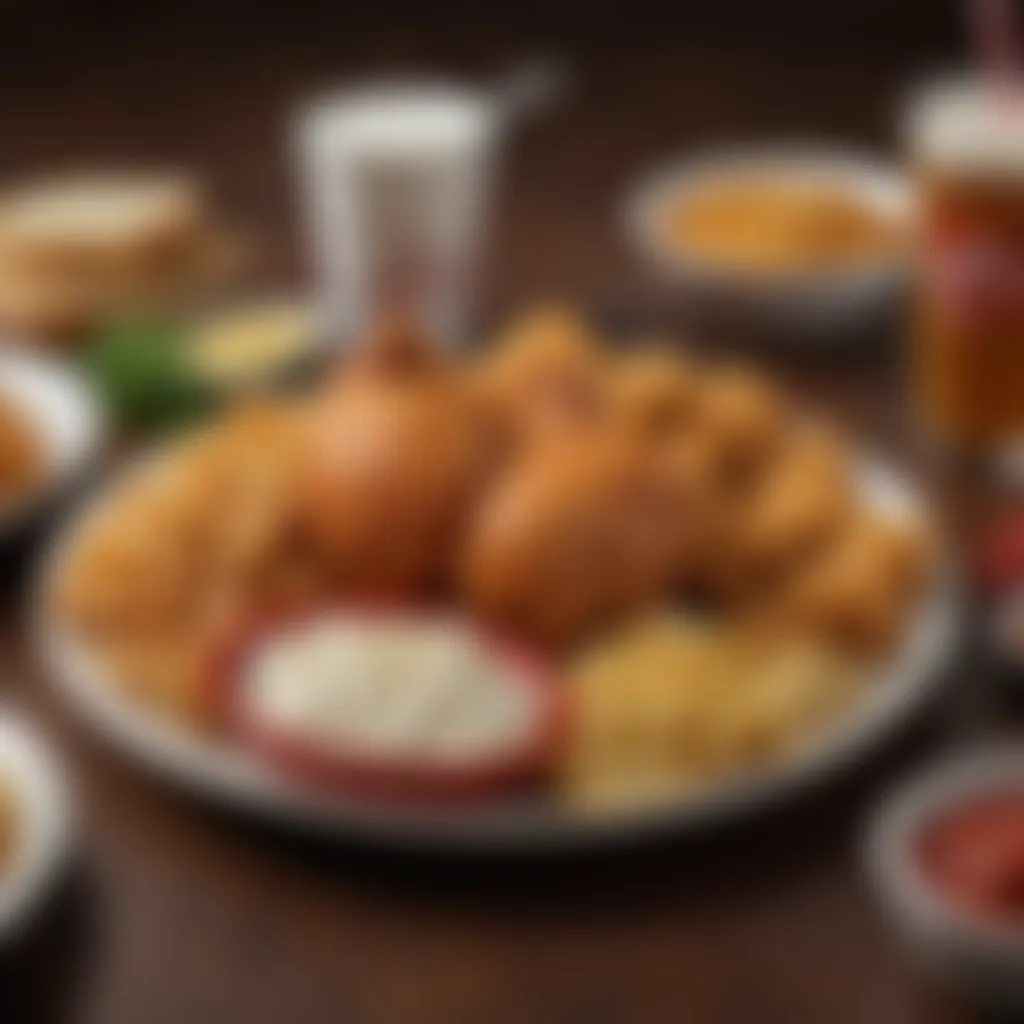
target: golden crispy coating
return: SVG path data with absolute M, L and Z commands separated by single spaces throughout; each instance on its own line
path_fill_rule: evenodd
M 881 517 L 873 513 L 861 513 L 850 521 L 822 554 L 799 572 L 779 597 L 781 610 L 790 625 L 856 650 L 877 651 L 891 644 L 898 634 L 908 609 L 908 596 L 915 591 L 927 567 L 928 553 L 922 530 L 915 525 Z
M 696 554 L 693 569 L 704 590 L 715 599 L 733 605 L 757 600 L 770 593 L 800 562 L 812 556 L 841 525 L 852 504 L 841 444 L 828 432 L 809 425 L 791 429 L 756 475 L 740 488 L 719 485 L 719 498 L 710 507 L 711 526 Z
M 596 337 L 584 320 L 576 313 L 566 308 L 551 306 L 532 310 L 517 319 L 498 336 L 492 344 L 488 360 L 489 368 L 507 379 L 508 383 L 528 386 L 538 377 L 585 369 L 594 356 L 597 343 Z
M 572 639 L 610 617 L 625 614 L 663 592 L 672 573 L 673 540 L 670 508 L 641 446 L 617 434 L 562 441 L 522 459 L 494 484 L 468 528 L 461 573 L 463 593 L 476 612 L 505 621 L 545 641 Z
M 740 556 L 755 568 L 776 566 L 813 549 L 837 528 L 849 506 L 850 496 L 844 455 L 841 445 L 830 433 L 814 427 L 798 429 L 785 443 L 781 451 L 767 467 L 741 504 L 733 537 Z
M 607 409 L 607 380 L 603 357 L 590 330 L 584 322 L 571 312 L 557 308 L 545 308 L 526 315 L 502 334 L 475 369 L 475 383 L 482 403 L 511 446 L 517 447 L 579 425 L 588 430 Z
M 149 637 L 142 635 L 127 637 L 107 650 L 107 661 L 113 673 L 128 695 L 143 705 L 177 720 L 201 725 L 208 720 L 210 709 L 203 676 L 207 648 L 198 633 L 181 633 Z
M 199 661 L 211 632 L 245 610 L 287 598 L 294 592 L 295 532 L 294 454 L 297 427 L 294 409 L 277 404 L 241 410 L 208 432 L 182 443 L 158 462 L 142 468 L 85 523 L 68 556 L 56 596 L 60 609 L 77 629 L 88 636 L 115 667 L 124 667 L 123 682 L 133 693 L 169 710 L 191 715 L 202 710 L 197 690 Z M 325 571 L 316 580 L 322 594 L 331 584 Z
M 771 383 L 763 376 L 739 367 L 723 367 L 709 371 L 700 397 L 699 424 L 719 448 L 724 465 L 729 472 L 740 477 L 754 471 L 774 452 L 785 432 L 786 412 L 781 397 Z
M 670 439 L 693 424 L 697 414 L 700 386 L 699 372 L 681 354 L 661 348 L 646 348 L 636 353 L 625 356 L 609 371 L 611 400 L 613 412 L 625 429 L 650 440 Z
M 694 582 L 702 563 L 711 553 L 720 550 L 727 509 L 731 500 L 723 484 L 720 451 L 706 432 L 690 431 L 674 437 L 651 453 L 650 457 L 664 489 L 670 509 L 670 529 L 674 539 L 673 580 L 684 586 Z
M 487 468 L 486 434 L 461 371 L 426 350 L 427 341 L 417 337 L 401 345 L 384 338 L 392 350 L 370 351 L 364 362 L 346 374 L 319 400 L 310 417 L 308 439 L 303 446 L 299 484 L 303 525 L 342 578 L 355 589 L 409 593 L 431 585 L 445 573 L 457 531 Z
M 930 535 L 924 527 L 905 518 L 863 511 L 850 526 L 851 545 L 860 551 L 860 557 L 876 561 L 880 569 L 902 597 L 919 588 L 927 573 L 933 557 Z

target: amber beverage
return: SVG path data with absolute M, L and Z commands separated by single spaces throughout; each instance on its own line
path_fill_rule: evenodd
M 935 87 L 922 94 L 911 109 L 910 130 L 920 207 L 912 370 L 914 404 L 927 434 L 951 450 L 978 455 L 998 455 L 1024 440 L 1024 95 L 997 94 L 979 84 L 957 83 Z

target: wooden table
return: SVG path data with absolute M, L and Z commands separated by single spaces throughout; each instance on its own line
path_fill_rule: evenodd
M 447 861 L 349 846 L 318 847 L 215 811 L 158 783 L 99 744 L 57 703 L 32 665 L 17 612 L 21 588 L 13 582 L 2 642 L 2 694 L 31 706 L 62 748 L 81 795 L 82 822 L 79 864 L 28 942 L 6 958 L 0 977 L 0 1020 L 134 1024 L 208 1024 L 630 1022 L 895 1024 L 968 1020 L 966 1013 L 917 979 L 864 883 L 858 849 L 865 817 L 902 773 L 980 732 L 1012 727 L 1012 717 L 972 659 L 953 673 L 947 696 L 914 730 L 868 764 L 794 804 L 702 839 L 557 862 Z M 299 281 L 283 129 L 294 102 L 334 79 L 402 65 L 491 74 L 531 47 L 568 55 L 579 77 L 560 110 L 524 130 L 507 155 L 482 305 L 493 312 L 539 296 L 563 295 L 645 322 L 671 326 L 678 310 L 626 250 L 615 214 L 624 188 L 637 174 L 676 151 L 718 141 L 783 133 L 885 147 L 892 133 L 894 100 L 909 77 L 953 47 L 955 30 L 926 4 L 833 6 L 789 1 L 776 6 L 723 4 L 658 12 L 649 5 L 525 5 L 512 11 L 422 10 L 387 3 L 356 16 L 336 6 L 298 11 L 248 4 L 95 10 L 95 4 L 0 3 L 0 36 L 11 42 L 0 87 L 0 172 L 11 174 L 71 162 L 137 159 L 191 163 L 208 173 L 233 213 L 266 234 L 268 281 Z M 896 335 L 876 338 L 867 355 L 837 356 L 794 368 L 808 394 L 882 437 L 899 436 L 899 389 L 892 372 Z M 969 531 L 983 503 L 972 490 L 948 485 L 938 492 L 959 536 Z M 32 564 L 28 544 L 14 561 Z

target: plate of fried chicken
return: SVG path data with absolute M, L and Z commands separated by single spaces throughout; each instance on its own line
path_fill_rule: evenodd
M 101 734 L 136 760 L 210 797 L 337 834 L 442 847 L 551 848 L 692 828 L 791 794 L 879 741 L 931 692 L 958 624 L 955 588 L 924 499 L 905 474 L 806 413 L 766 373 L 697 358 L 676 346 L 612 347 L 580 315 L 548 309 L 518 319 L 474 359 L 443 355 L 411 322 L 393 317 L 308 394 L 251 403 L 127 466 L 68 522 L 44 567 L 35 606 L 39 643 L 61 694 Z M 541 685 L 530 687 L 550 729 L 522 772 L 502 772 L 500 785 L 446 787 L 474 798 L 436 799 L 379 785 L 382 779 L 408 778 L 432 731 L 460 722 L 463 740 L 477 728 L 451 694 L 476 692 L 438 683 L 450 662 L 452 622 L 500 641 Z M 290 760 L 271 755 L 238 725 L 237 703 L 257 692 L 273 655 L 277 722 L 288 721 Z M 284 634 L 289 644 L 314 620 L 317 634 L 292 671 L 266 638 Z M 480 779 L 478 763 L 450 758 L 444 778 Z M 356 720 L 367 722 L 374 750 L 351 750 Z M 380 686 L 333 685 L 347 673 L 377 674 Z M 393 625 L 417 617 L 417 643 L 407 644 Z M 507 664 L 479 674 L 498 696 Z M 424 609 L 445 635 L 423 643 Z M 296 761 L 361 770 L 294 772 Z M 230 638 L 232 674 L 225 682 L 224 639 Z M 324 624 L 324 607 L 338 619 L 337 637 Z

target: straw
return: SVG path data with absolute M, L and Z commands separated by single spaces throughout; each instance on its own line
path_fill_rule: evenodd
M 983 75 L 993 93 L 1004 102 L 1018 91 L 1021 81 L 1023 63 L 1016 31 L 1016 20 L 1013 7 L 1015 0 L 969 0 L 967 10 L 975 53 Z
M 514 120 L 543 108 L 558 98 L 566 89 L 567 73 L 562 66 L 552 61 L 536 60 L 521 66 L 504 77 L 495 89 L 498 108 L 505 120 Z

